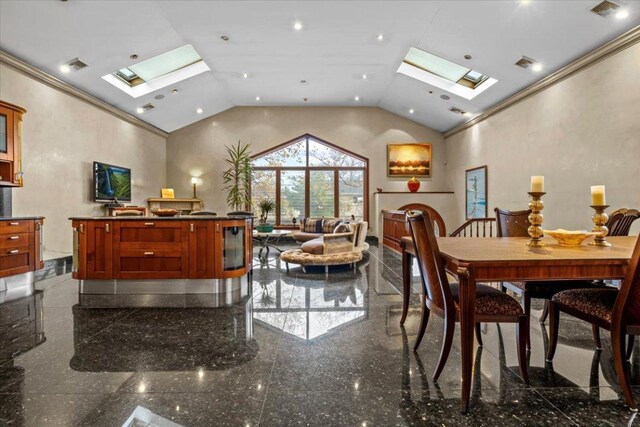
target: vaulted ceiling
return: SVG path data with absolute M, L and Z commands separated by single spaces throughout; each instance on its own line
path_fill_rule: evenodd
M 640 24 L 640 1 L 617 2 L 629 13 L 625 19 L 598 16 L 589 10 L 600 1 L 297 1 L 163 1 L 1 0 L 0 5 L 0 49 L 167 132 L 172 131 L 235 106 L 377 106 L 443 132 L 469 119 L 448 110 L 453 106 L 477 114 L 634 27 Z M 186 44 L 192 44 L 212 70 L 136 99 L 104 81 L 101 76 Z M 470 101 L 395 72 L 410 47 L 417 47 L 497 79 L 498 83 Z M 544 66 L 539 73 L 513 65 L 524 55 L 534 59 Z M 77 57 L 90 65 L 82 70 L 62 73 L 59 65 Z M 148 102 L 156 107 L 140 115 L 135 110 Z M 296 22 L 302 23 L 302 30 L 293 29 Z

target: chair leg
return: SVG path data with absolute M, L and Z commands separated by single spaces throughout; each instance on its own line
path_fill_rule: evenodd
M 504 282 L 500 282 L 500 287 L 501 291 L 505 293 L 507 292 L 507 288 L 504 286 Z
M 549 305 L 550 301 L 549 300 L 545 300 L 543 311 L 539 319 L 540 324 L 544 324 L 548 316 L 549 312 Z
M 481 323 L 476 323 L 475 328 L 476 339 L 478 343 L 478 344 L 481 348 L 483 345 L 482 337 L 481 336 Z
M 633 410 L 637 410 L 636 405 L 633 397 L 630 380 L 629 367 L 627 363 L 625 351 L 625 334 L 617 328 L 612 328 L 611 334 L 611 338 L 614 360 L 614 366 L 626 403 Z
M 551 362 L 555 354 L 558 339 L 559 319 L 559 309 L 556 304 L 551 301 L 549 308 L 549 325 L 550 339 L 548 352 L 545 360 Z
M 592 324 L 592 331 L 593 337 L 596 347 L 596 349 L 601 349 L 602 347 L 600 336 L 599 328 L 596 324 Z
M 524 314 L 527 320 L 526 324 L 527 332 L 526 336 L 527 338 L 527 350 L 531 350 L 530 329 L 530 315 L 531 303 L 531 299 L 527 292 L 525 291 L 522 296 L 522 302 L 523 306 Z
M 526 349 L 528 330 L 528 317 L 524 316 L 521 316 L 518 323 L 516 327 L 516 331 L 517 349 L 518 359 L 521 376 L 525 384 L 529 385 L 528 371 L 527 364 L 527 353 Z
M 445 323 L 444 331 L 444 335 L 440 357 L 435 371 L 433 377 L 434 381 L 437 381 L 447 361 L 451 347 L 452 345 L 455 327 L 455 318 L 449 320 L 445 317 L 444 321 Z
M 634 335 L 628 335 L 627 340 L 626 354 L 626 358 L 627 360 L 630 359 L 633 351 L 634 343 Z
M 430 315 L 430 311 L 426 305 L 423 296 L 422 307 L 422 311 L 420 327 L 414 347 L 414 351 L 418 351 L 417 350 L 423 338 L 429 319 Z

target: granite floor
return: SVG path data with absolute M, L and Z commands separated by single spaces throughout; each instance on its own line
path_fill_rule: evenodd
M 139 426 L 396 426 L 413 425 L 436 426 L 621 426 L 635 424 L 635 415 L 620 401 L 607 338 L 602 351 L 594 350 L 589 326 L 565 317 L 560 330 L 561 339 L 553 366 L 544 363 L 547 330 L 532 321 L 531 387 L 524 386 L 518 375 L 514 326 L 483 324 L 484 348 L 476 348 L 471 410 L 466 416 L 459 413 L 460 377 L 458 336 L 439 382 L 430 379 L 441 347 L 442 321 L 433 317 L 418 353 L 412 352 L 419 316 L 418 293 L 412 296 L 413 305 L 404 329 L 399 324 L 402 300 L 399 256 L 375 246 L 355 270 L 335 269 L 326 281 L 322 271 L 305 273 L 293 267 L 288 275 L 273 251 L 267 260 L 254 259 L 254 271 L 249 294 L 238 303 L 219 308 L 207 297 L 138 296 L 85 300 L 78 295 L 78 283 L 66 275 L 40 281 L 43 337 L 35 347 L 0 363 L 0 425 L 15 426 Z M 633 380 L 640 400 L 640 351 L 632 357 Z

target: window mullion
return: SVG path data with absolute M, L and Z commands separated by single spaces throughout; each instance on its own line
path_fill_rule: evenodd
M 276 218 L 275 220 L 276 226 L 280 226 L 281 208 L 281 191 L 280 187 L 281 177 L 281 171 L 280 169 L 276 169 L 276 180 L 275 184 L 276 188 L 276 213 L 275 211 Z
M 339 201 L 340 197 L 339 190 L 339 169 L 336 168 L 334 171 L 334 218 L 338 218 L 340 217 L 339 212 Z

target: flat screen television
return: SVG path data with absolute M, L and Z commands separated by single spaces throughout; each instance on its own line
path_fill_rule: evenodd
M 131 170 L 128 168 L 116 166 L 94 161 L 93 166 L 94 192 L 94 202 L 111 202 L 116 201 L 131 202 Z

